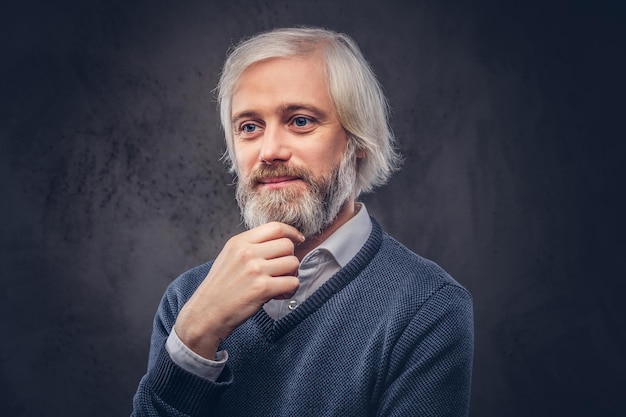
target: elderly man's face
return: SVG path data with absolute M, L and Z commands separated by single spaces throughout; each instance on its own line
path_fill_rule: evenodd
M 329 226 L 353 193 L 355 178 L 355 158 L 353 152 L 347 152 L 347 135 L 339 121 L 328 90 L 323 62 L 316 56 L 304 58 L 278 58 L 260 62 L 248 68 L 238 80 L 232 99 L 232 126 L 234 135 L 234 150 L 239 176 L 237 195 L 244 219 L 250 228 L 270 221 L 280 221 L 295 226 L 309 237 Z

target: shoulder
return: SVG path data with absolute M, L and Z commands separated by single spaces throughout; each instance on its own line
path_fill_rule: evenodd
M 456 301 L 452 302 L 461 308 L 471 310 L 472 302 L 470 293 L 445 270 L 435 262 L 417 254 L 386 233 L 382 230 L 380 247 L 364 272 L 367 279 L 371 285 L 375 285 L 378 292 L 383 293 L 389 298 L 401 305 L 410 306 L 410 310 L 418 310 L 429 300 L 433 301 L 442 298 Z
M 380 249 L 372 262 L 379 267 L 388 271 L 386 275 L 395 276 L 402 280 L 406 277 L 420 278 L 426 284 L 435 286 L 450 285 L 462 287 L 448 272 L 435 262 L 424 257 L 412 251 L 387 233 L 382 231 L 382 240 Z
M 418 276 L 429 281 L 433 281 L 434 285 L 443 284 L 460 285 L 451 275 L 435 262 L 415 253 L 386 233 L 383 233 L 382 245 L 376 260 L 382 264 L 387 265 L 397 272 L 407 273 L 411 276 Z

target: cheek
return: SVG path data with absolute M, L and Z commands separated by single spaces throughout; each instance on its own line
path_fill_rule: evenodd
M 244 175 L 251 170 L 255 163 L 256 159 L 253 153 L 248 149 L 237 147 L 234 149 L 233 156 L 236 163 L 237 171 L 237 175 L 241 177 L 242 173 Z
M 333 166 L 337 166 L 342 160 L 347 151 L 348 147 L 347 144 L 347 140 L 344 135 L 344 138 L 338 142 L 332 151 L 332 156 L 328 159 L 333 161 Z
M 345 149 L 338 148 L 319 156 L 319 159 L 311 165 L 312 171 L 320 175 L 327 177 L 333 173 L 340 165 L 344 154 L 345 153 Z

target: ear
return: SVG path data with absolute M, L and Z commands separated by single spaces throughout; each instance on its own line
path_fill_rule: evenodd
M 365 151 L 362 149 L 360 148 L 356 150 L 356 155 L 357 159 L 362 159 L 366 157 Z

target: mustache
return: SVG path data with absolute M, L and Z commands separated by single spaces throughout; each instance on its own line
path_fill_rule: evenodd
M 246 178 L 245 182 L 252 186 L 261 180 L 274 177 L 296 177 L 302 179 L 306 184 L 314 184 L 314 177 L 307 169 L 278 164 L 280 165 L 263 165 L 256 169 Z

